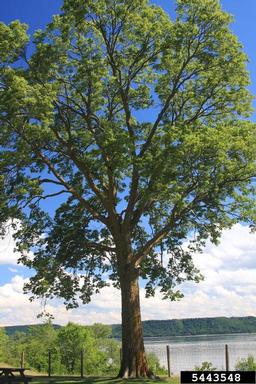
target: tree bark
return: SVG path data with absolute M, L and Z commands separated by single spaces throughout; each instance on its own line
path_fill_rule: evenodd
M 122 352 L 121 365 L 118 377 L 127 378 L 149 377 L 153 378 L 154 376 L 151 370 L 149 369 L 145 353 L 142 327 L 140 307 L 138 276 L 136 269 L 129 264 L 127 264 L 120 278 L 122 305 Z

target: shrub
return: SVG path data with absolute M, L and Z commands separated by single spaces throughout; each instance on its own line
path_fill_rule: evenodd
M 252 355 L 248 355 L 248 357 L 246 358 L 239 359 L 236 364 L 235 369 L 242 371 L 252 371 L 256 370 L 256 361 L 255 361 L 253 356 Z
M 151 353 L 147 353 L 147 359 L 149 367 L 152 371 L 156 374 L 164 375 L 167 374 L 167 371 L 165 367 L 160 365 L 160 362 L 158 358 L 154 353 L 150 352 Z
M 213 367 L 212 363 L 207 361 L 203 361 L 205 362 L 202 362 L 201 366 L 195 366 L 194 370 L 199 371 L 215 371 L 216 369 L 217 368 Z

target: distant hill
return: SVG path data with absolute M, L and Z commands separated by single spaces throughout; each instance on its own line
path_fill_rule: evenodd
M 149 320 L 143 322 L 143 331 L 144 337 L 162 337 L 175 336 L 192 335 L 215 334 L 244 333 L 256 333 L 256 317 L 250 316 L 246 317 L 224 317 L 202 318 L 181 319 L 167 320 Z M 112 331 L 113 337 L 121 337 L 121 325 L 117 324 L 112 325 Z
M 247 317 L 222 317 L 200 318 L 165 320 L 149 320 L 143 322 L 143 332 L 145 337 L 162 337 L 177 336 L 192 335 L 215 334 L 246 333 L 256 333 L 256 317 L 249 316 Z M 16 332 L 22 332 L 27 333 L 31 325 L 19 325 L 17 326 L 8 326 L 4 327 L 7 334 L 12 335 Z M 112 327 L 112 336 L 116 338 L 121 338 L 121 324 L 114 324 Z M 54 324 L 54 328 L 59 328 L 61 325 Z M 36 326 L 41 326 L 37 324 Z
M 24 325 L 10 326 L 6 326 L 2 327 L 5 329 L 6 334 L 10 336 L 14 334 L 15 332 L 19 332 L 28 333 L 30 327 L 39 327 L 42 325 L 40 324 L 37 324 L 33 325 Z M 60 326 L 61 325 L 53 324 L 54 329 L 55 328 L 59 328 Z

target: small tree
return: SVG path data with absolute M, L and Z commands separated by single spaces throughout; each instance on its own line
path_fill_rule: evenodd
M 200 281 L 201 276 L 193 264 L 192 252 L 201 250 L 207 238 L 217 244 L 221 231 L 238 221 L 251 222 L 255 218 L 254 185 L 250 183 L 255 175 L 255 125 L 246 119 L 251 113 L 251 97 L 247 89 L 249 80 L 245 65 L 246 57 L 229 27 L 232 18 L 222 11 L 218 0 L 177 0 L 176 19 L 172 20 L 162 9 L 144 0 L 65 0 L 61 15 L 55 16 L 46 29 L 35 34 L 33 55 L 27 58 L 24 49 L 27 42 L 26 27 L 17 21 L 8 25 L 0 24 L 0 36 L 4 42 L 0 47 L 0 125 L 1 167 L 0 188 L 1 220 L 4 224 L 9 217 L 21 220 L 22 228 L 17 234 L 23 256 L 20 261 L 37 272 L 25 289 L 37 297 L 63 297 L 68 308 L 89 302 L 92 294 L 110 283 L 121 290 L 122 318 L 122 359 L 119 377 L 150 376 L 143 343 L 139 294 L 139 279 L 145 279 L 147 297 L 153 295 L 158 285 L 164 298 L 174 300 L 183 296 L 174 286 L 186 280 Z M 188 248 L 181 247 L 184 240 L 189 242 Z
M 58 349 L 56 348 L 57 334 L 57 330 L 55 330 L 51 322 L 49 320 L 43 324 L 38 325 L 30 326 L 28 331 L 25 346 L 25 357 L 26 365 L 35 369 L 39 372 L 48 372 L 48 354 L 51 350 L 51 371 L 55 373 L 59 371 L 61 367 L 60 360 L 60 355 Z M 14 341 L 15 344 L 15 338 Z
M 86 369 L 87 373 L 93 373 L 92 368 L 97 359 L 95 357 L 97 353 L 96 348 L 95 340 L 91 331 L 87 328 L 83 326 L 69 322 L 66 326 L 61 328 L 58 332 L 57 343 L 58 348 L 60 352 L 61 362 L 64 367 L 69 374 L 73 374 L 79 372 L 80 368 L 80 355 L 82 350 L 86 351 L 85 352 L 86 364 Z

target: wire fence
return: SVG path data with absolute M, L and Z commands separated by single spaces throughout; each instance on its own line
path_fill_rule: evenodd
M 211 363 L 211 367 L 220 370 L 235 370 L 237 364 L 240 359 L 246 359 L 250 355 L 252 355 L 256 361 L 256 342 L 250 343 L 234 343 L 227 344 L 221 343 L 219 344 L 215 343 L 175 344 L 171 345 L 157 344 L 146 344 L 146 352 L 155 354 L 158 358 L 161 365 L 168 369 L 168 362 L 169 360 L 170 371 L 175 374 L 185 370 L 195 370 L 195 367 L 202 367 L 203 362 Z

